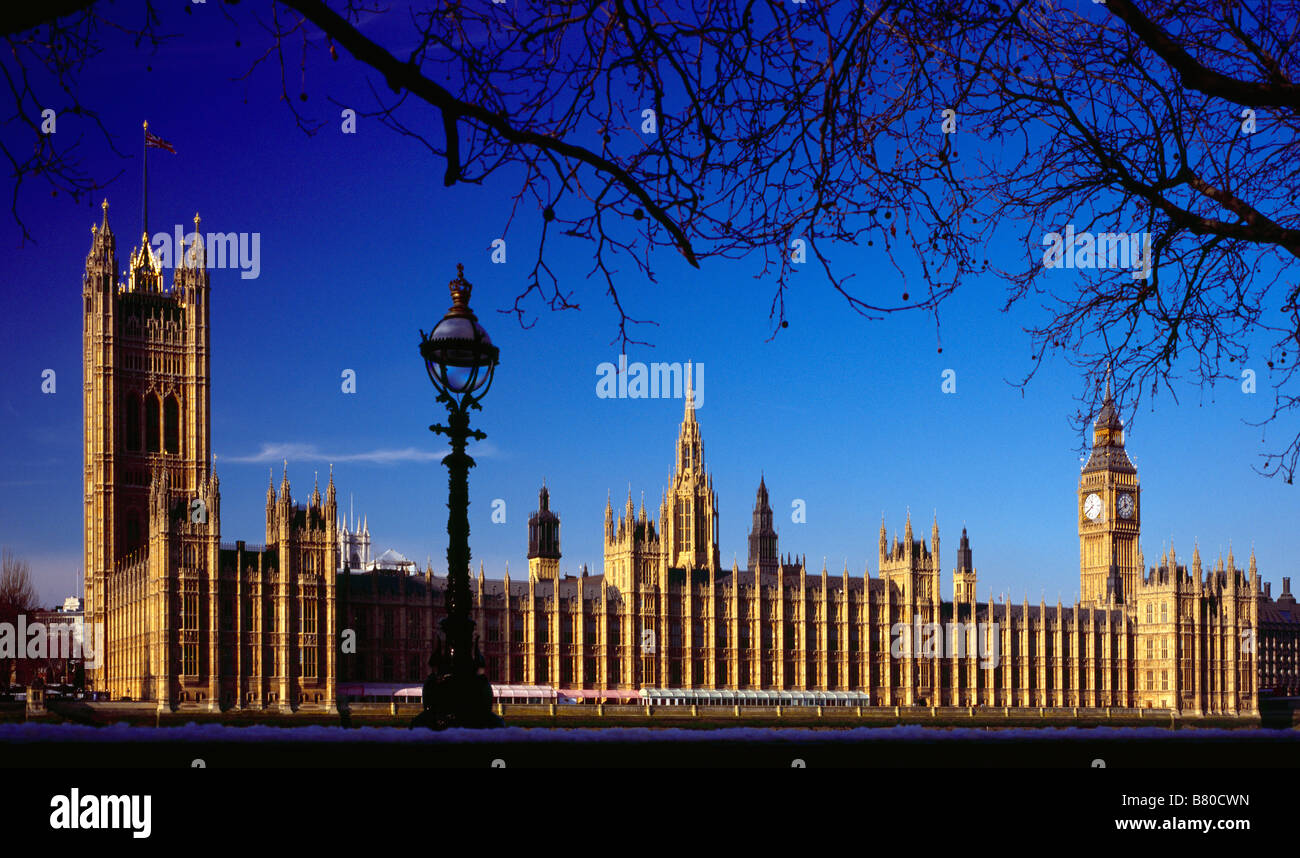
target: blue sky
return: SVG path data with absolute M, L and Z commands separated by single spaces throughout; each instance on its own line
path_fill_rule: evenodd
M 562 237 L 552 248 L 552 266 L 584 309 L 556 314 L 536 304 L 530 329 L 503 313 L 523 287 L 541 213 L 524 209 L 507 236 L 507 264 L 490 264 L 491 241 L 503 233 L 511 184 L 442 187 L 442 167 L 417 145 L 362 118 L 356 135 L 341 134 L 337 119 L 312 138 L 296 129 L 269 70 L 236 82 L 253 57 L 223 20 L 153 57 L 109 52 L 92 63 L 84 92 L 129 155 L 119 159 L 75 116 L 60 117 L 58 135 L 81 136 L 86 168 L 101 178 L 123 173 L 107 193 L 122 265 L 141 232 L 138 140 L 143 119 L 179 153 L 150 152 L 150 229 L 157 233 L 202 215 L 205 230 L 261 233 L 261 271 L 253 281 L 222 270 L 212 276 L 212 443 L 223 485 L 223 540 L 262 541 L 266 475 L 287 455 L 295 496 L 303 500 L 333 461 L 342 504 L 367 515 L 377 551 L 391 547 L 444 573 L 446 476 L 438 460 L 443 444 L 425 428 L 442 417 L 418 355 L 419 328 L 430 329 L 450 305 L 446 285 L 464 261 L 477 312 L 503 353 L 496 384 L 474 423 L 490 437 L 471 450 L 471 549 L 491 577 L 526 574 L 526 521 L 544 477 L 562 521 L 563 571 L 601 566 L 601 528 L 607 491 L 620 508 L 629 488 L 654 511 L 671 471 L 682 401 L 597 399 L 597 365 L 617 359 L 616 318 L 590 268 L 591 245 Z M 700 361 L 707 367 L 700 425 L 719 500 L 723 564 L 744 563 L 750 512 L 760 471 L 767 477 L 784 552 L 805 553 L 811 566 L 876 574 L 876 539 L 882 511 L 900 535 L 907 508 L 923 533 L 937 509 L 947 577 L 963 523 L 969 528 L 981 591 L 1073 600 L 1079 584 L 1075 502 L 1080 436 L 1070 425 L 1081 380 L 1063 361 L 1048 364 L 1025 392 L 1011 385 L 1030 368 L 1029 306 L 1003 314 L 1004 288 L 993 278 L 972 278 L 942 310 L 941 355 L 932 317 L 911 314 L 870 322 L 855 315 L 811 266 L 797 275 L 787 305 L 790 327 L 768 342 L 770 286 L 754 278 L 761 261 L 711 261 L 696 271 L 671 254 L 659 254 L 656 283 L 643 282 L 626 259 L 620 284 L 630 315 L 655 319 L 629 360 Z M 0 219 L 4 252 L 0 352 L 0 540 L 31 561 L 44 602 L 57 602 L 77 588 L 81 557 L 80 280 L 99 201 L 75 203 L 32 185 L 21 199 L 35 242 L 24 244 L 12 219 Z M 1250 470 L 1271 443 L 1246 422 L 1264 417 L 1271 399 L 1262 376 L 1258 396 L 1232 387 L 1163 398 L 1138 416 L 1128 440 L 1143 486 L 1143 547 L 1151 564 L 1170 540 L 1188 557 L 1195 538 L 1212 557 L 1232 540 L 1242 566 L 1253 542 L 1266 580 L 1294 574 L 1300 550 L 1296 490 Z M 319 116 L 338 116 L 323 95 L 367 106 L 359 67 L 347 59 L 312 72 L 309 108 Z M 903 287 L 876 248 L 842 247 L 833 252 L 864 294 L 896 299 Z M 1018 246 L 989 248 L 994 263 L 1024 255 Z M 42 370 L 57 371 L 57 393 L 41 393 Z M 957 372 L 957 394 L 939 390 L 945 368 Z M 806 502 L 807 523 L 790 521 L 793 500 Z M 356 370 L 356 394 L 341 391 L 343 370 Z M 492 501 L 506 503 L 506 523 L 491 524 Z

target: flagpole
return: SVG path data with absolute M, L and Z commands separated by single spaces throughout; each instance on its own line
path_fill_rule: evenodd
M 142 211 L 143 233 L 146 237 L 146 243 L 148 234 L 147 221 L 147 195 L 148 191 L 147 174 L 147 148 L 148 124 L 146 119 L 143 124 L 143 137 L 142 141 L 143 159 L 143 182 L 142 205 Z

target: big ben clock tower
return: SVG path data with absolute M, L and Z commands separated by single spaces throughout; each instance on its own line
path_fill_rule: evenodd
M 1078 492 L 1081 596 L 1083 603 L 1105 603 L 1112 592 L 1116 601 L 1121 604 L 1132 600 L 1141 571 L 1138 567 L 1138 543 L 1140 532 L 1140 488 L 1136 470 L 1125 452 L 1123 426 L 1112 397 L 1108 378 L 1103 404 L 1094 422 L 1094 441 L 1090 457 L 1082 470 Z M 1116 580 L 1111 580 L 1112 563 L 1116 568 Z

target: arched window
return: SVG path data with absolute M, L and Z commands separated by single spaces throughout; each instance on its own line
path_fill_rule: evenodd
M 129 393 L 125 399 L 123 428 L 124 436 L 124 447 L 127 452 L 138 452 L 141 448 L 141 400 L 137 393 Z
M 169 395 L 164 404 L 164 437 L 165 453 L 176 454 L 180 452 L 179 403 L 174 395 Z
M 145 451 L 151 453 L 158 453 L 160 448 L 160 406 L 158 396 L 151 393 L 145 397 Z

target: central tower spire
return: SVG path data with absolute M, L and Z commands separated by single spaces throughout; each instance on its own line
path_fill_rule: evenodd
M 700 427 L 696 419 L 692 364 L 688 363 L 686 370 L 685 406 L 676 449 L 674 474 L 662 507 L 667 514 L 661 524 L 670 567 L 718 570 L 720 566 L 717 532 L 718 528 L 717 503 L 710 476 L 706 473 Z
M 680 429 L 677 448 L 676 465 L 676 473 L 695 472 L 702 473 L 704 468 L 702 442 L 699 426 L 696 417 L 691 364 L 687 364 L 684 416 Z

